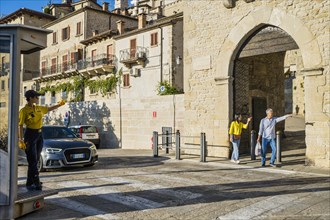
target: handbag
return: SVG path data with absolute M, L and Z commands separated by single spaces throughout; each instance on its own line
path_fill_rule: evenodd
M 261 154 L 261 146 L 260 142 L 257 142 L 256 146 L 255 147 L 255 154 L 256 156 L 260 156 Z

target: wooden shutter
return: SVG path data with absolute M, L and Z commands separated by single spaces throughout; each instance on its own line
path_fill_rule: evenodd
M 156 33 L 158 32 L 154 33 L 154 45 L 157 45 L 158 43 L 158 33 Z
M 71 52 L 70 55 L 70 59 L 71 65 L 75 63 L 76 61 L 76 53 L 75 52 Z
M 92 66 L 94 66 L 95 65 L 96 53 L 97 52 L 95 48 L 93 51 L 92 49 L 91 56 L 92 62 Z
M 124 80 L 123 81 L 124 85 L 122 86 L 126 87 L 130 86 L 130 81 L 129 74 L 124 74 L 123 76 Z
M 77 25 L 77 31 L 76 35 L 80 35 L 81 33 L 81 22 L 78 22 Z
M 55 32 L 53 32 L 53 44 L 57 43 L 57 33 Z
M 62 69 L 64 71 L 66 71 L 68 68 L 68 55 L 64 55 L 63 57 L 62 55 L 62 66 L 63 64 Z
M 41 66 L 41 71 L 42 75 L 45 75 L 46 73 L 46 61 L 42 61 L 41 65 L 42 67 Z
M 56 69 L 56 60 L 57 62 L 56 58 L 53 58 L 51 61 L 52 65 L 51 66 L 51 71 L 52 75 L 54 72 L 55 74 L 57 70 Z
M 110 64 L 112 62 L 113 58 L 113 45 L 111 44 L 112 45 L 108 45 L 107 48 L 107 58 Z
M 136 54 L 136 39 L 132 39 L 130 42 L 130 56 L 131 58 L 135 58 Z

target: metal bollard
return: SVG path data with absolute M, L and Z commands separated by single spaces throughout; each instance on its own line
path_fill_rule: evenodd
M 158 157 L 158 133 L 159 132 L 155 131 L 153 133 L 153 155 L 154 157 Z
M 277 131 L 276 134 L 276 163 L 279 164 L 281 163 L 281 131 Z
M 250 144 L 251 144 L 250 148 L 251 152 L 250 151 L 251 156 L 251 160 L 256 160 L 255 152 L 256 140 L 256 132 L 257 131 L 253 130 L 251 132 L 251 137 Z
M 205 133 L 201 133 L 201 149 L 200 162 L 206 162 L 206 138 Z
M 169 154 L 169 133 L 167 130 L 165 133 L 166 137 L 165 138 L 165 144 L 166 150 L 165 148 L 166 154 Z
M 180 160 L 180 132 L 178 129 L 176 132 L 176 143 L 175 141 L 176 145 L 176 159 L 179 160 Z

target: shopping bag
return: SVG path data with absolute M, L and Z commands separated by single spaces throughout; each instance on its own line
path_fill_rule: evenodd
M 260 142 L 257 142 L 256 146 L 255 147 L 255 154 L 256 156 L 260 156 L 261 154 L 261 146 Z

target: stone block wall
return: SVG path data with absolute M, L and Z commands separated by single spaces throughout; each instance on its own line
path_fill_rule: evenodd
M 192 1 L 184 0 L 184 38 L 190 40 L 185 40 L 184 48 L 185 110 L 186 108 L 185 123 L 190 125 L 185 127 L 185 132 L 193 134 L 204 130 L 207 134 L 209 144 L 222 147 L 213 150 L 214 155 L 229 157 L 228 127 L 233 113 L 233 92 L 232 81 L 233 61 L 239 50 L 251 34 L 266 24 L 276 26 L 288 33 L 296 42 L 301 52 L 304 66 L 304 76 L 306 123 L 312 124 L 306 126 L 307 159 L 312 165 L 329 167 L 330 138 L 329 111 L 328 97 L 329 91 L 329 58 L 330 44 L 329 39 L 330 35 L 328 26 L 330 1 L 322 0 L 315 1 L 285 0 L 264 1 L 256 0 L 249 3 L 243 1 L 236 1 L 236 6 L 230 9 L 224 7 L 223 1 Z

